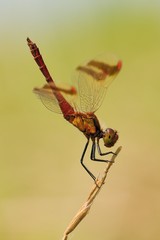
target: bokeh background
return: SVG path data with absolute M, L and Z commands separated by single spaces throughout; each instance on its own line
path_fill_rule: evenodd
M 62 82 L 69 83 L 73 70 L 78 64 L 103 52 L 110 52 L 115 54 L 123 60 L 123 69 L 109 89 L 103 104 L 96 114 L 103 124 L 118 130 L 120 138 L 113 150 L 120 145 L 124 146 L 116 162 L 112 168 L 103 190 L 96 200 L 91 212 L 73 233 L 70 239 L 108 239 L 113 240 L 117 239 L 158 240 L 160 236 L 160 147 L 160 43 L 160 4 L 158 0 L 117 1 L 75 0 L 62 1 L 38 0 L 8 1 L 0 0 L 0 239 L 7 240 L 38 240 L 61 239 L 66 226 L 85 199 L 93 183 L 81 166 L 79 160 L 86 140 L 82 134 L 59 115 L 48 111 L 36 98 L 32 92 L 33 87 L 43 85 L 45 81 L 32 58 L 26 43 L 26 37 L 30 37 L 40 48 L 48 67 L 56 80 Z M 89 152 L 86 158 L 86 164 L 96 175 L 103 170 L 105 165 L 89 161 Z

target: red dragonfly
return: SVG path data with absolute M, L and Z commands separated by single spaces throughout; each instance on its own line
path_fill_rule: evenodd
M 103 130 L 102 129 L 98 120 L 94 113 L 100 106 L 104 98 L 107 89 L 109 85 L 113 80 L 119 72 L 122 66 L 122 62 L 120 60 L 113 64 L 106 63 L 101 60 L 92 60 L 81 66 L 78 66 L 76 70 L 79 76 L 74 79 L 76 87 L 72 87 L 69 89 L 61 88 L 56 85 L 47 68 L 36 44 L 32 42 L 28 37 L 27 39 L 28 45 L 33 56 L 36 62 L 45 78 L 47 83 L 41 88 L 34 88 L 34 92 L 39 96 L 43 104 L 50 110 L 55 112 L 62 113 L 64 118 L 73 125 L 77 128 L 84 134 L 87 139 L 87 141 L 80 160 L 81 164 L 93 179 L 96 182 L 96 178 L 93 174 L 84 164 L 83 160 L 90 140 L 92 140 L 92 146 L 90 158 L 95 161 L 105 162 L 109 162 L 109 160 L 105 160 L 100 158 L 96 158 L 96 148 L 100 156 L 111 154 L 115 154 L 111 151 L 103 153 L 100 147 L 99 141 L 102 137 L 105 146 L 109 148 L 113 146 L 118 139 L 118 135 L 117 131 L 110 128 Z

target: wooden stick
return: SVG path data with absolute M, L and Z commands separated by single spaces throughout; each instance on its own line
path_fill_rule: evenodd
M 123 147 L 118 147 L 118 148 L 115 153 L 116 154 L 112 156 L 111 161 L 112 162 L 107 163 L 107 165 L 103 173 L 103 175 L 100 180 L 97 179 L 95 184 L 93 186 L 91 190 L 87 199 L 78 211 L 72 219 L 68 226 L 67 227 L 64 233 L 62 240 L 66 240 L 68 239 L 68 235 L 73 231 L 84 218 L 89 212 L 90 209 L 92 205 L 94 200 L 102 188 L 102 186 L 105 184 L 105 180 L 107 176 L 109 170 L 113 163 L 114 163 L 115 159 L 118 155 L 122 148 Z

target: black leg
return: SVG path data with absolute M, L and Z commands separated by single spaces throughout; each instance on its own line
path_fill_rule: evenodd
M 99 143 L 99 138 L 97 141 L 97 147 L 99 155 L 104 156 L 104 155 L 113 154 L 114 156 L 115 153 L 111 151 L 103 153 L 101 151 Z
M 104 162 L 110 162 L 110 160 L 105 160 L 96 158 L 95 154 L 96 148 L 96 144 L 94 140 L 92 144 L 91 156 L 91 160 L 95 161 Z M 102 153 L 99 145 L 99 141 L 97 141 L 97 145 L 98 153 L 102 156 L 110 154 L 114 154 L 114 153 L 110 151 L 111 152 Z
M 85 153 L 86 153 L 87 148 L 89 143 L 89 138 L 85 146 L 84 150 L 82 154 L 81 159 L 80 161 L 82 165 L 84 168 L 93 179 L 95 182 L 96 178 L 88 169 L 84 164 L 83 162 Z

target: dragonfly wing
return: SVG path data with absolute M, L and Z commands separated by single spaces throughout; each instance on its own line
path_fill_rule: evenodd
M 61 103 L 61 102 L 58 101 L 54 94 L 54 92 L 58 92 L 63 96 L 65 101 L 67 101 L 73 108 L 73 100 L 77 94 L 77 92 L 75 88 L 73 87 L 66 87 L 54 86 L 54 89 L 50 89 L 52 88 L 47 84 L 46 84 L 41 88 L 34 88 L 33 92 L 38 96 L 45 107 L 51 111 L 58 113 L 62 113 L 62 111 L 60 107 Z M 63 102 L 63 99 L 62 100 Z
M 106 91 L 108 87 L 116 76 L 120 70 L 122 65 L 121 61 L 118 61 L 114 59 L 114 62 L 109 63 L 104 60 L 100 58 L 98 59 L 92 60 L 88 62 L 84 65 L 77 67 L 77 86 L 79 98 L 79 102 L 78 104 L 81 111 L 86 112 L 94 112 L 99 108 L 102 103 L 106 93 Z
M 95 112 L 100 106 L 104 98 L 106 91 L 106 89 L 103 83 L 103 87 L 101 82 L 101 84 L 100 84 L 94 80 L 94 78 L 90 76 L 87 76 L 85 73 L 79 72 L 78 82 L 78 86 L 79 104 L 80 108 L 82 112 Z
M 57 100 L 52 91 L 50 87 L 48 86 L 50 85 L 45 85 L 41 88 L 34 88 L 33 91 L 39 98 L 45 107 L 51 111 L 58 113 L 62 113 Z
M 92 60 L 81 66 L 77 67 L 76 72 L 74 79 L 74 83 L 75 87 L 66 88 L 58 86 L 53 85 L 52 88 L 47 84 L 40 88 L 35 88 L 34 93 L 38 95 L 45 107 L 51 111 L 58 113 L 62 113 L 60 106 L 61 106 L 65 103 L 60 103 L 60 98 L 58 101 L 53 92 L 59 92 L 63 96 L 62 101 L 68 102 L 71 107 L 76 111 L 85 112 L 95 112 L 99 108 L 102 103 L 108 87 L 120 70 L 122 65 L 121 61 L 117 61 L 111 62 L 99 59 Z

